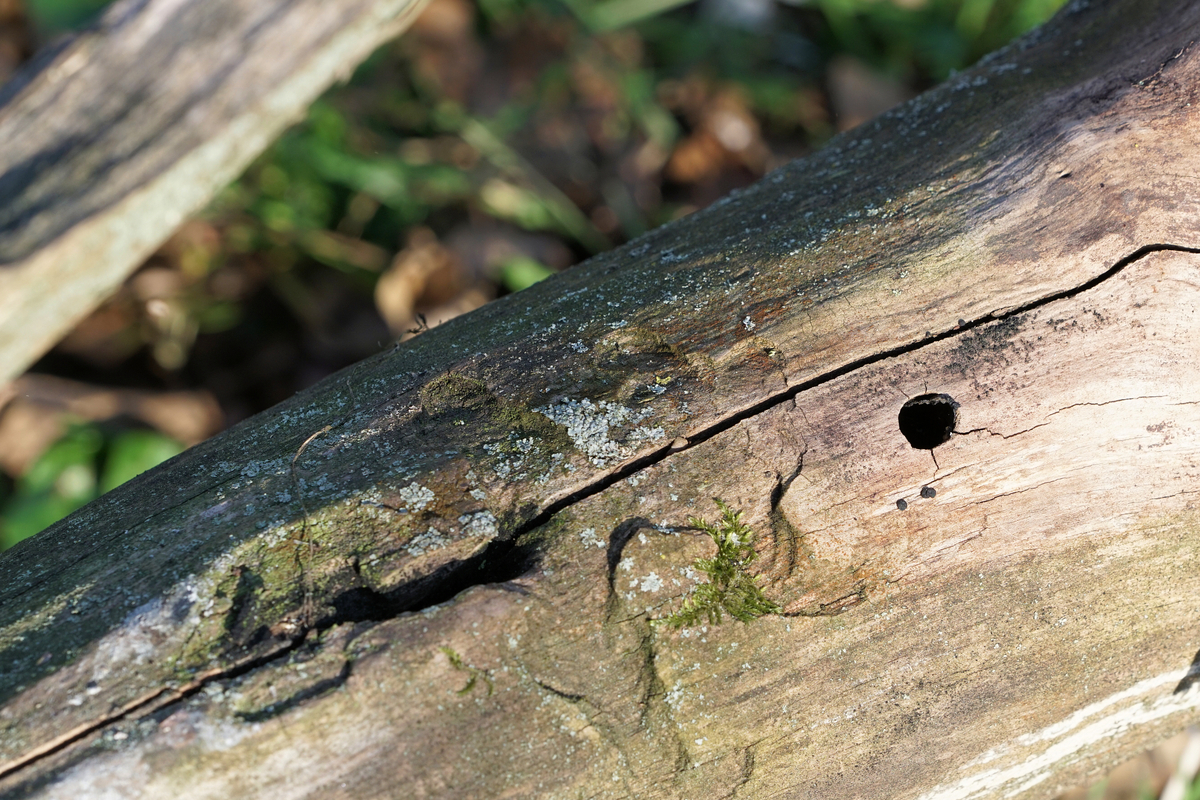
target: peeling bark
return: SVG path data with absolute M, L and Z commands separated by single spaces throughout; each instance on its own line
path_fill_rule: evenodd
M 395 348 L 184 454 L 0 557 L 0 792 L 53 797 L 100 785 L 131 796 L 407 796 L 760 797 L 1052 797 L 1200 718 L 1197 476 L 1200 472 L 1200 222 L 1197 3 L 1072 3 L 1049 25 L 940 87 L 712 208 Z M 659 624 L 699 580 L 693 565 L 714 547 L 687 519 L 715 517 L 714 496 L 742 511 L 757 537 L 759 584 L 783 612 L 750 622 L 674 631 Z M 932 452 L 912 448 L 898 428 L 908 398 L 943 393 L 959 404 L 956 430 Z

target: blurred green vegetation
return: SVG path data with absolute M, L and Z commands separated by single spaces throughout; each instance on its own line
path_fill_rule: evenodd
M 97 497 L 182 451 L 182 445 L 156 432 L 145 430 L 108 431 L 96 424 L 74 426 L 39 458 L 26 473 L 14 482 L 0 481 L 0 549 L 7 548 L 36 533 Z
M 1048 18 L 1064 0 L 433 0 L 411 31 L 361 64 L 347 85 L 331 90 L 65 344 L 35 369 L 100 384 L 208 388 L 232 423 L 385 346 L 405 328 L 422 327 L 432 301 L 415 295 L 407 307 L 422 319 L 422 325 L 385 327 L 377 288 L 388 269 L 396 269 L 417 228 L 442 246 L 449 260 L 468 261 L 472 231 L 504 240 L 500 254 L 463 269 L 465 282 L 485 280 L 492 296 L 518 291 L 595 252 L 610 248 L 753 181 L 772 168 L 821 147 L 840 128 L 829 74 L 838 60 L 852 59 L 908 96 L 934 84 Z M 75 426 L 26 475 L 0 481 L 0 547 L 10 546 L 179 448 L 157 434 Z M 41 41 L 93 19 L 106 3 L 99 0 L 25 0 Z
M 884 0 L 827 0 L 775 6 L 776 24 L 767 32 L 734 27 L 688 3 L 636 0 L 480 0 L 475 25 L 481 41 L 513 41 L 527 28 L 552 29 L 555 48 L 544 57 L 545 67 L 530 80 L 512 81 L 499 107 L 448 95 L 403 46 L 385 48 L 357 70 L 349 86 L 314 104 L 305 122 L 290 131 L 214 204 L 212 214 L 234 220 L 227 233 L 231 249 L 265 254 L 279 270 L 307 259 L 344 272 L 369 288 L 378 270 L 321 234 L 340 231 L 391 252 L 415 224 L 447 228 L 453 220 L 482 215 L 531 231 L 549 231 L 563 238 L 579 257 L 603 250 L 661 224 L 697 205 L 664 189 L 661 204 L 638 203 L 617 180 L 581 210 L 566 179 L 522 152 L 531 128 L 570 105 L 587 105 L 574 74 L 593 67 L 613 91 L 592 145 L 625 149 L 647 141 L 668 153 L 687 132 L 688 123 L 663 100 L 664 84 L 697 75 L 737 87 L 769 135 L 792 138 L 794 151 L 805 152 L 821 145 L 835 130 L 827 115 L 815 114 L 796 96 L 819 86 L 830 59 L 846 53 L 919 89 L 932 85 L 1048 18 L 1064 0 L 935 0 L 901 3 Z M 601 204 L 614 210 L 619 224 L 602 232 L 588 214 Z M 527 285 L 508 281 L 513 271 L 501 268 L 494 277 L 505 292 Z
M 823 12 L 837 46 L 877 67 L 898 72 L 915 67 L 928 79 L 938 82 L 1049 18 L 1063 4 L 1063 0 L 933 0 L 923 3 L 898 3 L 875 0 L 815 0 L 813 4 Z
M 26 0 L 26 9 L 34 24 L 36 30 L 44 39 L 71 30 L 87 24 L 98 15 L 100 11 L 110 4 L 111 0 Z
M 544 70 L 488 114 L 464 107 L 463 99 L 450 97 L 405 59 L 404 47 L 386 47 L 356 71 L 350 86 L 313 105 L 306 122 L 286 134 L 212 207 L 217 214 L 245 217 L 228 232 L 234 249 L 270 252 L 279 265 L 307 257 L 332 268 L 353 271 L 358 264 L 320 238 L 302 234 L 346 228 L 390 250 L 405 231 L 441 212 L 476 210 L 528 230 L 551 230 L 566 237 L 583 255 L 612 246 L 551 181 L 547 182 L 508 140 L 571 98 L 571 68 L 593 57 L 596 47 L 606 50 L 599 58 L 618 94 L 605 121 L 610 138 L 643 137 L 666 149 L 679 141 L 684 125 L 660 98 L 662 83 L 698 72 L 738 86 L 767 127 L 817 147 L 834 131 L 827 121 L 807 120 L 797 114 L 796 90 L 819 85 L 825 65 L 836 55 L 849 54 L 920 89 L 937 82 L 1047 19 L 1064 0 L 819 0 L 758 4 L 773 10 L 770 30 L 733 26 L 721 14 L 703 14 L 701 4 L 666 0 L 479 0 L 476 26 L 481 40 L 501 39 L 527 27 L 555 28 L 559 46 Z M 92 18 L 106 4 L 100 0 L 29 0 L 29 12 L 39 30 L 57 32 Z M 625 239 L 670 219 L 676 209 L 669 207 L 623 220 L 625 230 L 614 238 Z M 644 57 L 631 60 L 622 56 L 627 43 L 611 38 L 632 32 Z

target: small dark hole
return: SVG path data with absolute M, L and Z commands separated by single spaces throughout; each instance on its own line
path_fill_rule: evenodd
M 926 486 L 921 489 L 920 493 L 921 497 L 927 499 L 935 497 L 937 493 L 933 487 L 929 486 Z
M 896 506 L 898 510 L 903 511 L 907 510 L 908 504 L 905 499 L 898 499 L 896 502 Z
M 911 399 L 904 404 L 899 412 L 898 423 L 901 432 L 913 448 L 931 450 L 949 440 L 957 424 L 959 404 L 947 394 L 926 394 Z

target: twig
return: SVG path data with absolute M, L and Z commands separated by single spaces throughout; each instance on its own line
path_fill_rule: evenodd
M 296 463 L 305 449 L 312 441 L 331 430 L 334 425 L 328 424 L 308 437 L 299 447 L 292 459 L 290 469 L 293 485 L 302 513 L 302 525 L 300 537 L 300 543 L 307 544 L 308 556 L 307 563 L 301 570 L 304 579 L 305 595 L 301 610 L 302 622 L 305 628 L 311 626 L 313 611 L 313 591 L 312 564 L 315 547 L 312 539 L 307 530 L 308 520 L 308 510 L 296 471 Z

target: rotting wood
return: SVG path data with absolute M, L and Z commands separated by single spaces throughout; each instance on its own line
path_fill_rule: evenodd
M 369 360 L 155 471 L 0 557 L 3 790 L 45 795 L 99 782 L 141 796 L 390 796 L 401 785 L 417 796 L 733 796 L 1048 797 L 1198 718 L 1196 549 L 1198 224 L 1197 3 L 1072 4 L 1047 27 L 939 88 L 717 206 Z M 650 625 L 687 591 L 688 567 L 712 545 L 683 529 L 689 516 L 715 517 L 714 495 L 743 511 L 759 538 L 763 585 L 781 616 L 678 633 Z M 931 457 L 903 441 L 896 418 L 907 396 L 942 391 L 960 402 L 960 432 Z M 159 707 L 123 708 L 163 686 L 188 695 Z
M 425 0 L 122 0 L 109 9 L 94 29 L 56 45 L 0 89 L 0 386 L 19 375 L 107 296 L 188 217 L 224 188 L 332 83 L 343 79 L 379 45 L 400 33 L 413 19 Z

